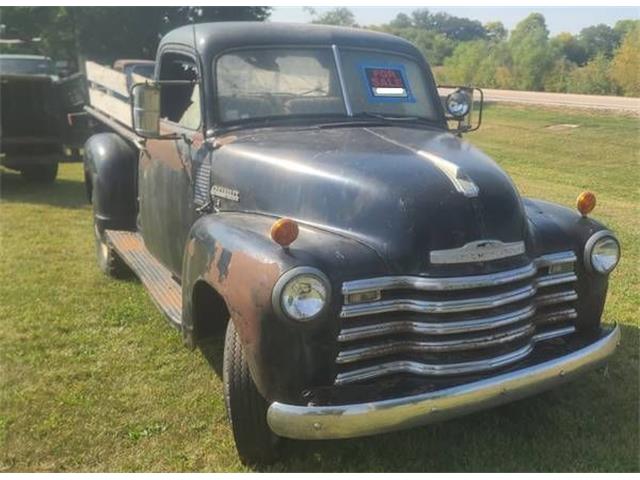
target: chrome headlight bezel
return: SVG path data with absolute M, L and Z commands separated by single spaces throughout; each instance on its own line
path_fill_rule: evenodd
M 619 262 L 621 255 L 620 243 L 614 234 L 608 230 L 602 230 L 592 235 L 586 242 L 584 250 L 584 263 L 585 267 L 588 272 L 597 273 L 607 275 L 611 273 L 616 267 Z M 605 242 L 608 242 L 613 241 L 617 248 L 617 257 L 614 263 L 608 268 L 603 268 L 598 265 L 598 262 L 594 262 L 593 254 L 597 247 Z
M 301 323 L 305 323 L 314 320 L 323 314 L 327 309 L 331 299 L 331 284 L 327 276 L 321 271 L 312 267 L 295 267 L 282 275 L 275 284 L 272 293 L 272 302 L 274 310 L 282 317 Z M 296 317 L 289 311 L 283 303 L 283 296 L 288 286 L 295 280 L 305 276 L 310 276 L 321 283 L 325 291 L 324 303 L 320 309 L 309 316 L 305 317 Z

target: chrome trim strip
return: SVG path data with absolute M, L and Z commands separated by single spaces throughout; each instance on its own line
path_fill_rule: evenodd
M 381 277 L 345 282 L 342 288 L 342 294 L 362 293 L 369 291 L 399 289 L 403 288 L 428 291 L 443 291 L 468 289 L 501 285 L 529 278 L 535 275 L 537 270 L 535 265 L 531 263 L 523 267 L 513 270 L 490 274 L 463 277 L 433 278 L 413 276 L 393 276 Z
M 429 364 L 413 361 L 395 361 L 383 363 L 338 374 L 335 380 L 335 385 L 342 385 L 370 379 L 397 373 L 408 373 L 429 376 L 439 376 L 472 373 L 480 373 L 511 364 L 529 355 L 534 347 L 532 342 L 514 351 L 491 358 L 486 358 L 481 360 L 448 364 Z
M 569 326 L 562 328 L 545 332 L 541 332 L 534 335 L 532 339 L 534 343 L 545 341 L 556 338 L 572 334 L 576 331 L 576 326 Z
M 563 310 L 551 312 L 543 314 L 536 315 L 534 319 L 534 324 L 537 326 L 547 325 L 547 324 L 560 322 L 562 321 L 576 319 L 577 317 L 577 311 L 573 308 L 569 308 Z
M 332 48 L 333 54 L 340 86 L 342 91 L 345 108 L 347 116 L 353 116 L 353 114 L 350 100 L 349 95 L 344 77 L 340 52 L 338 46 L 333 43 Z
M 439 301 L 431 301 L 404 299 L 397 299 L 358 304 L 352 304 L 344 305 L 340 314 L 340 318 L 347 318 L 384 313 L 401 311 L 419 313 L 441 313 L 462 312 L 494 308 L 532 297 L 537 293 L 537 287 L 529 285 L 506 293 L 490 296 L 459 300 Z M 567 291 L 537 296 L 534 301 L 537 306 L 543 306 L 576 300 L 578 297 L 576 291 Z
M 460 333 L 472 332 L 497 328 L 516 323 L 534 316 L 535 312 L 535 306 L 529 305 L 524 308 L 509 313 L 477 319 L 436 323 L 429 323 L 403 320 L 399 321 L 383 322 L 371 325 L 342 329 L 337 339 L 341 342 L 345 342 L 369 338 L 383 335 L 401 333 L 410 333 L 432 335 Z
M 536 306 L 547 306 L 570 301 L 574 301 L 578 299 L 578 295 L 575 291 L 571 290 L 572 291 L 567 291 L 537 296 L 535 299 Z
M 370 291 L 408 288 L 429 291 L 442 291 L 497 286 L 529 278 L 535 275 L 538 269 L 558 264 L 576 262 L 576 256 L 571 250 L 542 256 L 536 259 L 530 264 L 516 269 L 489 274 L 460 277 L 449 277 L 439 278 L 415 276 L 385 276 L 344 282 L 342 288 L 342 294 L 361 293 Z
M 413 352 L 417 353 L 440 352 L 451 352 L 465 350 L 470 350 L 489 347 L 511 342 L 520 338 L 532 336 L 536 327 L 530 323 L 507 332 L 495 333 L 466 337 L 462 339 L 437 341 L 391 341 L 340 351 L 336 359 L 336 363 L 345 364 L 393 354 Z
M 276 435 L 296 439 L 322 439 L 358 437 L 413 427 L 444 420 L 526 397 L 560 384 L 602 364 L 614 351 L 620 340 L 620 329 L 616 325 L 610 332 L 591 344 L 570 354 L 535 365 L 457 386 L 421 394 L 381 401 L 356 404 L 324 406 L 308 406 L 292 405 L 275 402 L 268 407 L 267 420 L 269 425 Z
M 564 283 L 568 283 L 577 281 L 577 277 L 575 273 L 570 272 L 568 273 L 564 273 L 548 275 L 541 277 L 535 279 L 534 284 L 537 288 L 552 286 Z
M 509 292 L 489 296 L 458 300 L 432 301 L 405 299 L 396 299 L 358 304 L 344 305 L 340 314 L 340 318 L 346 318 L 365 315 L 399 311 L 406 311 L 418 313 L 440 313 L 461 312 L 493 308 L 529 298 L 535 295 L 536 289 L 533 285 L 528 285 Z
M 577 258 L 573 251 L 565 251 L 563 252 L 559 252 L 543 255 L 533 260 L 538 268 L 542 268 L 547 267 L 553 265 L 567 263 L 576 263 Z

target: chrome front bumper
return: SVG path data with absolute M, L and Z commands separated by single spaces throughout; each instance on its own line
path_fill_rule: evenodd
M 424 425 L 513 401 L 553 387 L 603 363 L 614 351 L 620 340 L 620 329 L 616 325 L 612 330 L 595 342 L 567 355 L 535 365 L 466 384 L 432 392 L 401 398 L 368 403 L 331 406 L 305 406 L 291 405 L 275 402 L 270 405 L 267 415 L 268 422 L 273 432 L 280 436 L 297 439 L 325 439 L 358 437 Z

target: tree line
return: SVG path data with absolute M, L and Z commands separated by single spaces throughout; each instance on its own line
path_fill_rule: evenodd
M 32 53 L 36 50 L 57 60 L 77 61 L 78 57 L 82 56 L 104 63 L 110 63 L 119 58 L 132 58 L 153 59 L 161 37 L 172 29 L 192 22 L 266 20 L 271 12 L 271 7 L 142 7 L 4 7 L 0 8 L 0 21 L 3 37 L 24 39 L 25 43 L 15 46 L 4 46 L 3 51 L 7 53 Z
M 640 96 L 640 20 L 621 20 L 613 27 L 603 24 L 586 27 L 577 34 L 563 33 L 551 37 L 542 14 L 532 13 L 509 32 L 500 21 L 485 23 L 441 12 L 433 13 L 427 9 L 417 9 L 409 15 L 400 13 L 387 24 L 363 27 L 400 36 L 415 44 L 434 68 L 437 80 L 443 84 L 466 84 L 489 88 Z M 31 39 L 38 37 L 37 50 L 56 59 L 74 61 L 81 55 L 103 63 L 110 63 L 117 58 L 152 58 L 161 37 L 173 28 L 193 22 L 240 20 L 268 20 L 272 7 L 63 7 L 1 7 L 0 32 L 3 37 Z M 312 8 L 306 8 L 313 23 L 358 27 L 353 14 L 348 8 L 339 7 L 320 14 Z M 33 53 L 34 45 L 28 42 L 22 45 L 3 46 L 2 51 Z
M 603 24 L 586 27 L 576 35 L 564 32 L 551 38 L 543 15 L 534 12 L 524 19 L 510 32 L 498 21 L 485 23 L 441 12 L 433 13 L 426 9 L 417 9 L 409 15 L 400 13 L 386 25 L 363 27 L 400 36 L 414 43 L 425 56 L 433 68 L 438 82 L 442 84 L 466 84 L 489 88 L 578 93 L 640 96 L 640 20 L 620 20 L 613 27 Z M 310 8 L 312 23 L 318 23 L 357 27 L 353 13 L 347 8 L 342 7 L 320 14 Z

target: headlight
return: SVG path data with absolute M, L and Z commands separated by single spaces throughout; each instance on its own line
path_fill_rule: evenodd
M 279 279 L 274 288 L 273 295 L 273 301 L 275 309 L 290 318 L 301 321 L 306 321 L 314 318 L 322 312 L 328 302 L 330 291 L 329 282 L 326 276 L 318 270 L 310 267 L 297 267 L 287 272 Z
M 614 269 L 618 262 L 620 257 L 620 247 L 618 242 L 611 232 L 605 230 L 598 232 L 589 238 L 585 246 L 585 250 L 584 259 L 587 270 L 604 274 L 608 274 Z

